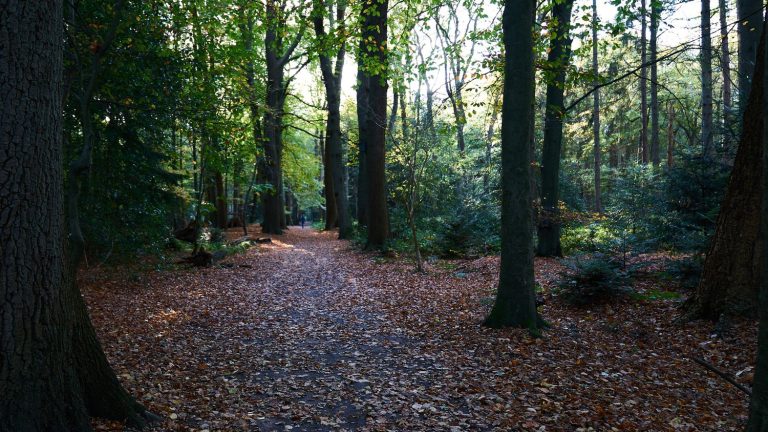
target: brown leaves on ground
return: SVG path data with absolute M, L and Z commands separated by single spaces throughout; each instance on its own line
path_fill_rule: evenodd
M 263 431 L 414 430 L 629 431 L 739 431 L 744 425 L 748 400 L 743 394 L 687 359 L 697 355 L 748 382 L 757 335 L 754 323 L 735 322 L 724 338 L 712 337 L 713 325 L 706 323 L 673 324 L 676 302 L 635 300 L 583 309 L 568 307 L 547 291 L 561 270 L 556 260 L 537 260 L 537 279 L 545 288 L 546 304 L 540 309 L 552 327 L 538 340 L 521 330 L 489 330 L 479 324 L 490 308 L 498 270 L 497 258 L 432 263 L 427 274 L 413 273 L 410 263 L 357 252 L 331 234 L 293 228 L 284 236 L 274 236 L 273 242 L 224 260 L 237 265 L 143 273 L 83 274 L 84 292 L 108 356 L 125 387 L 165 421 L 152 428 L 159 431 Z M 95 420 L 98 430 L 121 430 L 120 424 Z

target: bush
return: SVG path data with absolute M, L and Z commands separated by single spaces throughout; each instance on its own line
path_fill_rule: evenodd
M 568 271 L 564 272 L 558 286 L 558 295 L 570 303 L 580 306 L 605 302 L 621 297 L 631 292 L 630 285 L 631 279 L 628 273 L 622 270 L 620 264 L 600 254 L 598 254 L 586 259 L 578 259 L 564 260 L 564 264 L 568 267 Z

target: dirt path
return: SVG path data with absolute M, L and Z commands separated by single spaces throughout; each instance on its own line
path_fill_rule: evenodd
M 710 430 L 737 430 L 743 426 L 746 398 L 689 364 L 685 358 L 692 353 L 707 358 L 727 370 L 738 371 L 750 366 L 752 327 L 735 328 L 743 335 L 737 340 L 711 340 L 706 325 L 674 326 L 667 323 L 676 305 L 665 303 L 631 303 L 593 310 L 570 310 L 548 297 L 543 313 L 553 326 L 544 339 L 534 340 L 519 330 L 491 331 L 478 326 L 487 310 L 498 270 L 496 258 L 433 265 L 428 275 L 414 274 L 409 263 L 354 251 L 347 243 L 334 240 L 334 235 L 296 227 L 271 243 L 224 260 L 226 265 L 205 269 L 176 269 L 135 273 L 85 274 L 84 290 L 107 354 L 123 382 L 140 401 L 167 418 L 156 431 L 330 431 L 351 430 L 435 431 Z M 552 261 L 537 262 L 537 279 L 545 285 L 556 271 Z M 120 424 L 97 421 L 94 426 L 102 430 L 120 430 Z

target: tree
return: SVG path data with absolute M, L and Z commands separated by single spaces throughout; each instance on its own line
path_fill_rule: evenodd
M 689 300 L 687 316 L 693 318 L 719 319 L 722 314 L 754 314 L 756 309 L 762 251 L 758 239 L 761 216 L 761 163 L 763 155 L 762 142 L 763 121 L 760 108 L 763 101 L 763 52 L 759 51 L 753 84 L 744 116 L 742 134 L 725 196 L 716 223 L 716 230 L 706 255 L 699 284 L 695 295 Z
M 367 83 L 368 90 L 365 117 L 365 129 L 359 134 L 365 141 L 366 173 L 367 216 L 366 220 L 368 229 L 367 247 L 372 248 L 383 247 L 389 234 L 389 222 L 386 198 L 385 159 L 387 104 L 387 75 L 388 71 L 387 38 L 387 24 L 388 0 L 365 0 L 361 8 L 363 42 L 360 67 L 364 70 L 363 81 Z
M 550 46 L 546 68 L 547 83 L 543 146 L 541 168 L 541 199 L 542 211 L 537 230 L 538 236 L 537 254 L 541 256 L 561 256 L 559 209 L 559 180 L 563 135 L 563 118 L 565 114 L 564 96 L 566 72 L 570 60 L 571 50 L 570 24 L 573 0 L 555 1 L 552 7 L 551 16 Z M 493 120 L 489 129 L 493 127 Z
M 330 172 L 332 183 L 333 204 L 336 208 L 336 217 L 339 228 L 339 238 L 343 239 L 348 238 L 351 233 L 351 225 L 348 204 L 348 198 L 345 192 L 345 169 L 342 139 L 340 107 L 341 95 L 341 82 L 344 60 L 346 54 L 345 17 L 346 5 L 345 0 L 340 0 L 336 6 L 336 14 L 335 19 L 330 19 L 330 31 L 342 38 L 339 42 L 335 41 L 326 34 L 324 19 L 325 13 L 322 2 L 318 0 L 313 0 L 313 22 L 316 35 L 320 46 L 318 56 L 325 89 L 328 115 L 326 129 L 327 137 L 326 144 L 326 172 Z M 334 64 L 329 53 L 335 49 L 336 57 Z M 333 17 L 332 2 L 328 12 L 329 16 Z
M 759 306 L 759 326 L 757 359 L 749 411 L 749 417 L 746 432 L 768 432 L 768 254 L 763 253 L 759 264 L 761 272 Z M 762 165 L 761 169 L 762 181 L 761 206 L 763 215 L 768 211 L 768 128 L 763 128 L 761 137 L 762 157 Z M 768 218 L 762 217 L 760 223 L 760 236 L 758 240 L 761 250 L 768 250 Z M 761 106 L 752 105 L 748 108 L 761 109 L 762 123 L 768 125 L 768 98 L 763 98 Z M 765 40 L 768 35 L 765 31 L 762 40 L 763 48 L 761 64 L 765 72 L 768 56 L 764 51 L 768 45 Z M 761 83 L 764 89 L 768 87 L 768 74 L 763 73 Z M 755 79 L 760 79 L 755 73 Z
M 79 261 L 78 244 L 65 254 L 67 232 L 64 215 L 62 131 L 63 73 L 62 2 L 56 1 L 21 5 L 14 1 L 4 1 L 0 7 L 9 12 L 0 16 L 0 80 L 0 89 L 5 98 L 0 108 L 0 133 L 10 139 L 5 142 L 0 171 L 0 221 L 0 249 L 14 252 L 2 254 L 2 265 L 0 314 L 4 317 L 0 335 L 0 430 L 17 431 L 53 431 L 90 430 L 88 414 L 129 421 L 132 426 L 141 426 L 152 416 L 125 393 L 108 364 L 90 323 L 84 302 L 77 288 L 74 272 Z
M 494 305 L 484 324 L 494 328 L 509 326 L 526 328 L 537 333 L 539 325 L 535 301 L 533 258 L 532 217 L 530 182 L 530 122 L 533 115 L 531 103 L 534 97 L 534 87 L 533 36 L 532 32 L 535 6 L 534 0 L 505 0 L 502 20 L 504 48 L 504 84 L 502 108 L 502 146 L 501 263 L 498 289 Z
M 714 152 L 713 127 L 713 101 L 712 66 L 711 24 L 711 19 L 710 0 L 701 0 L 701 51 L 700 55 L 701 67 L 702 97 L 701 95 L 702 118 L 701 131 L 702 154 L 708 157 L 713 156 Z
M 747 105 L 755 70 L 757 52 L 760 39 L 760 31 L 763 20 L 763 1 L 759 0 L 736 0 L 738 27 L 738 68 L 739 111 L 743 119 L 743 113 Z
M 650 86 L 650 106 L 651 128 L 650 158 L 654 167 L 658 167 L 660 163 L 659 107 L 658 96 L 658 66 L 657 61 L 658 55 L 658 32 L 659 20 L 661 12 L 661 0 L 651 0 L 650 42 L 651 81 Z
M 264 195 L 262 231 L 266 233 L 281 234 L 283 229 L 284 213 L 282 162 L 283 138 L 283 113 L 287 91 L 287 85 L 285 77 L 285 67 L 292 59 L 295 50 L 302 38 L 306 27 L 303 19 L 300 19 L 299 28 L 294 34 L 290 42 L 284 40 L 288 24 L 287 20 L 286 5 L 279 0 L 266 0 L 266 15 L 265 52 L 267 72 L 266 105 L 263 124 L 264 130 L 265 177 L 272 189 Z
M 730 49 L 728 35 L 728 4 L 727 0 L 719 0 L 720 35 L 721 39 L 721 50 L 720 63 L 722 74 L 723 119 L 724 129 L 724 147 L 729 148 L 732 140 L 730 134 L 726 131 L 732 126 L 733 120 L 732 83 L 730 65 Z
M 596 0 L 593 0 L 592 7 L 592 71 L 594 75 L 593 110 L 592 114 L 593 118 L 593 128 L 594 184 L 594 210 L 599 213 L 602 212 L 601 191 L 601 159 L 600 136 L 600 97 L 599 80 L 598 57 L 598 41 L 597 37 L 598 17 Z M 645 89 L 643 86 L 642 91 L 644 99 Z M 645 123 L 645 114 L 643 114 L 643 123 Z M 643 112 L 646 107 L 643 106 Z M 640 80 L 644 83 L 644 79 Z
M 641 75 L 640 82 L 641 104 L 641 121 L 640 148 L 641 160 L 643 164 L 647 164 L 649 160 L 648 143 L 648 113 L 647 90 L 647 79 L 648 81 L 647 66 L 647 0 L 641 0 L 640 12 L 641 18 Z

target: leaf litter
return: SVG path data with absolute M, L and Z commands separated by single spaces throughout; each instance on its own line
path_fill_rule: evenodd
M 748 398 L 688 359 L 701 357 L 750 386 L 756 345 L 756 323 L 736 320 L 726 334 L 716 337 L 711 323 L 674 324 L 678 301 L 622 301 L 589 308 L 571 308 L 550 291 L 563 267 L 554 259 L 536 259 L 536 278 L 543 288 L 541 312 L 551 326 L 539 340 L 519 329 L 491 330 L 479 326 L 490 307 L 498 274 L 498 257 L 489 257 L 443 265 L 428 265 L 428 273 L 414 273 L 411 262 L 360 252 L 331 234 L 294 228 L 272 242 L 226 259 L 231 265 L 201 269 L 85 271 L 80 276 L 90 312 L 107 354 L 122 383 L 139 401 L 164 418 L 151 431 L 416 431 L 740 431 L 746 422 Z M 96 419 L 95 430 L 124 430 L 120 423 Z

